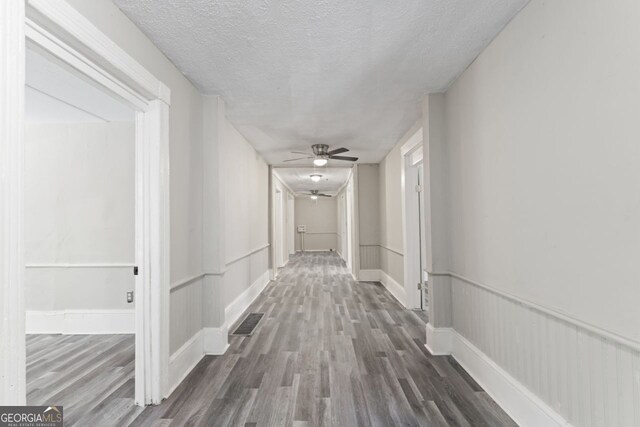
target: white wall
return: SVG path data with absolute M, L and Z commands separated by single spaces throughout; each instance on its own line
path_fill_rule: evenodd
M 640 308 L 639 264 L 640 244 L 640 78 L 640 3 L 629 0 L 613 2 L 567 0 L 560 2 L 534 0 L 512 21 L 447 92 L 444 99 L 444 121 L 448 155 L 437 160 L 447 164 L 448 178 L 449 266 L 452 291 L 452 327 L 461 336 L 571 424 L 591 426 L 632 425 L 640 424 Z
M 171 295 L 171 314 L 170 347 L 172 352 L 200 330 L 203 319 L 191 316 L 202 302 L 202 280 L 191 281 L 188 286 L 174 287 L 202 272 L 202 142 L 203 138 L 202 107 L 203 98 L 190 82 L 110 0 L 69 0 L 70 4 L 171 89 L 170 128 L 170 190 L 171 216 L 170 220 L 171 234 L 171 280 L 174 290 Z
M 309 196 L 302 196 L 295 199 L 295 225 L 306 225 L 305 241 L 304 246 L 304 251 L 320 251 L 337 250 L 337 203 L 335 198 L 318 197 L 318 200 L 311 200 Z M 296 233 L 296 250 L 302 250 L 300 233 Z
M 126 301 L 126 292 L 134 289 L 132 266 L 134 262 L 134 149 L 135 139 L 133 123 L 99 123 L 33 124 L 26 125 L 25 140 L 25 214 L 26 306 L 28 311 L 133 309 Z

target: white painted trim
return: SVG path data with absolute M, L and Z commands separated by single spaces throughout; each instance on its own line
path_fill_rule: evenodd
M 228 329 L 226 324 L 220 327 L 211 327 L 203 328 L 203 346 L 204 354 L 217 355 L 223 355 L 229 347 L 228 340 Z
M 404 159 L 404 157 L 418 146 L 422 144 L 423 140 L 423 129 L 421 126 L 401 147 L 401 155 Z
M 136 281 L 136 316 L 135 399 L 138 404 L 159 404 L 168 389 L 169 339 L 169 214 L 169 114 L 170 90 L 64 0 L 27 0 L 26 5 L 23 0 L 0 1 L 1 60 L 0 85 L 0 127 L 2 131 L 0 142 L 0 199 L 2 210 L 0 237 L 0 299 L 5 305 L 0 313 L 4 320 L 0 334 L 0 404 L 24 404 L 26 388 L 24 344 L 25 330 L 23 224 L 23 149 L 25 58 L 25 37 L 30 46 L 51 55 L 70 69 L 94 81 L 110 93 L 136 108 L 136 263 L 140 268 Z
M 377 282 L 381 281 L 381 270 L 377 269 L 363 269 L 359 270 L 359 275 L 358 280 L 361 281 L 370 281 Z
M 354 279 L 359 276 L 360 264 L 360 241 L 359 210 L 359 182 L 358 165 L 354 164 L 351 173 L 351 177 L 353 181 L 352 208 L 352 243 L 351 247 L 352 257 L 352 269 L 351 274 Z
M 383 270 L 379 270 L 380 272 L 380 281 L 385 287 L 396 299 L 401 304 L 406 307 L 406 295 L 404 287 L 397 282 Z
M 231 328 L 240 318 L 245 311 L 253 302 L 262 291 L 263 291 L 270 281 L 271 271 L 267 270 L 248 288 L 243 292 L 232 302 L 225 307 L 225 324 L 227 329 Z
M 94 80 L 104 84 L 96 75 L 99 74 L 111 81 L 105 85 L 117 93 L 121 90 L 126 90 L 133 94 L 144 97 L 148 101 L 157 99 L 170 104 L 170 89 L 148 71 L 69 4 L 63 0 L 28 0 L 27 16 L 31 22 L 43 20 L 43 22 L 35 22 L 43 27 L 62 30 L 68 37 L 64 39 L 70 43 L 57 43 L 66 50 L 77 49 L 82 57 L 88 61 L 109 64 L 109 70 L 105 73 L 102 67 L 93 65 L 94 71 L 90 73 L 82 71 Z M 76 58 L 69 58 L 64 61 L 75 66 Z M 77 65 L 73 68 L 79 69 Z M 123 78 L 124 82 L 118 80 Z M 82 48 L 77 47 L 81 44 Z
M 417 286 L 421 281 L 420 266 L 420 251 L 418 247 L 421 239 L 426 239 L 423 229 L 421 237 L 419 234 L 419 224 L 422 220 L 418 214 L 418 205 L 415 201 L 415 198 L 409 200 L 408 196 L 416 194 L 412 186 L 418 183 L 417 179 L 413 182 L 414 176 L 408 177 L 407 172 L 415 167 L 415 163 L 412 161 L 413 153 L 418 150 L 422 150 L 423 136 L 423 129 L 419 128 L 401 147 L 401 207 L 403 242 L 403 267 L 404 273 L 403 280 L 405 284 L 411 284 L 414 291 L 407 294 L 406 306 L 410 308 L 420 308 L 422 303 Z
M 404 255 L 402 252 L 392 248 L 388 247 L 384 245 L 379 244 L 377 245 L 365 245 L 368 246 L 378 246 L 381 248 L 398 255 L 404 257 Z
M 25 265 L 25 268 L 43 269 L 50 268 L 93 268 L 132 268 L 136 265 L 132 263 L 29 263 Z
M 454 330 L 451 328 L 435 328 L 428 322 L 426 329 L 426 342 L 425 346 L 432 355 L 447 355 L 451 354 L 453 346 L 453 336 Z
M 205 355 L 204 350 L 203 330 L 199 330 L 186 342 L 170 356 L 169 365 L 169 384 L 168 395 L 170 395 L 195 367 Z
M 26 310 L 26 334 L 33 334 L 135 334 L 135 312 L 132 308 L 128 310 L 58 310 L 44 311 Z
M 380 269 L 364 269 L 359 271 L 359 278 L 356 280 L 365 281 L 379 281 L 394 297 L 399 303 L 406 307 L 406 293 L 404 287 L 402 286 L 384 271 Z
M 206 274 L 205 273 L 201 273 L 178 281 L 170 285 L 170 292 L 174 292 L 178 289 L 196 282 L 204 278 Z
M 452 355 L 457 361 L 519 426 L 569 426 L 568 422 L 560 415 L 474 345 L 452 328 L 434 328 L 431 324 L 427 324 L 427 342 L 425 346 L 433 356 Z
M 231 260 L 226 262 L 227 267 L 237 262 L 254 254 L 270 247 L 270 243 L 267 243 L 251 251 Z
M 26 370 L 24 276 L 24 217 L 23 213 L 24 193 L 23 189 L 24 175 L 24 108 L 25 62 L 25 4 L 23 0 L 2 0 L 0 4 L 0 405 L 26 405 Z
M 452 354 L 455 359 L 500 406 L 519 426 L 570 426 L 569 422 L 503 369 L 479 349 L 453 329 L 451 334 L 453 347 Z

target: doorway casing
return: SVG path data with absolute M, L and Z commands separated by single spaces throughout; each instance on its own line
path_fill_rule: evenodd
M 158 404 L 168 391 L 169 334 L 169 214 L 169 118 L 170 90 L 64 0 L 4 0 L 0 6 L 0 55 L 3 59 L 0 73 L 0 254 L 0 405 L 26 405 L 26 376 L 24 270 L 24 154 L 24 97 L 26 45 L 43 53 L 130 106 L 136 111 L 135 159 L 136 178 L 135 191 L 135 255 L 139 273 L 135 279 L 136 343 L 135 360 L 135 399 L 137 404 Z
M 423 220 L 421 216 L 415 187 L 418 185 L 416 167 L 422 160 L 423 131 L 421 127 L 401 148 L 401 184 L 402 214 L 404 265 L 405 306 L 410 309 L 421 308 L 421 295 L 418 284 L 424 288 L 423 271 L 426 266 L 421 267 L 421 259 L 424 255 L 425 235 L 425 228 L 420 226 Z

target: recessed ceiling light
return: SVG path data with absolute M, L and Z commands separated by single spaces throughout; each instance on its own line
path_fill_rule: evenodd
M 315 166 L 321 167 L 327 164 L 327 159 L 321 158 L 315 158 L 313 162 Z
M 311 174 L 310 177 L 313 182 L 319 182 L 321 180 L 322 176 L 321 174 Z

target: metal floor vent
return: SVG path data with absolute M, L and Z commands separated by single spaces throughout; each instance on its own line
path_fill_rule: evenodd
M 256 327 L 265 313 L 250 313 L 240 324 L 232 334 L 232 335 L 236 335 L 249 336 L 253 333 Z

